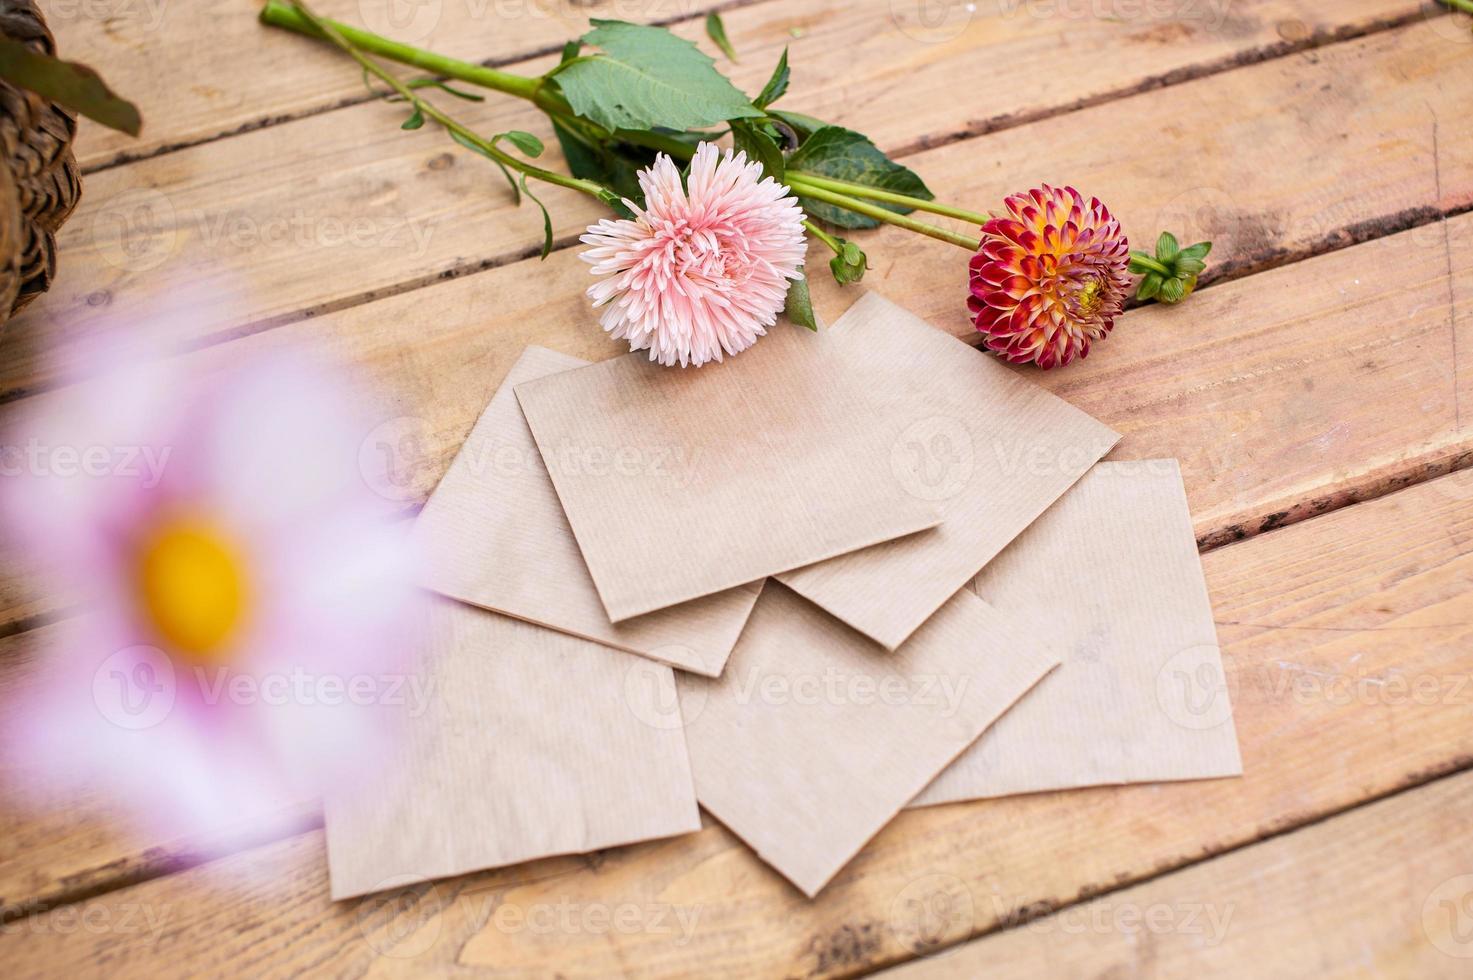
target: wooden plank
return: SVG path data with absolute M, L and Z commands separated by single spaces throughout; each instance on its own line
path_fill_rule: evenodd
M 1151 306 L 1131 311 L 1093 356 L 1062 371 L 1024 373 L 1124 434 L 1112 458 L 1180 458 L 1197 531 L 1203 543 L 1221 543 L 1472 461 L 1473 379 L 1473 214 L 1464 216 L 1203 290 L 1177 309 Z M 592 360 L 618 351 L 593 324 L 579 290 L 589 277 L 584 264 L 565 251 L 538 265 L 518 264 L 280 328 L 191 356 L 200 371 L 243 350 L 317 345 L 356 364 L 384 399 L 383 418 L 416 454 L 399 462 L 404 502 L 420 502 L 433 487 L 506 370 L 527 344 L 539 344 Z M 957 270 L 913 256 L 877 269 L 868 281 L 895 301 L 964 336 L 971 328 L 961 316 Z M 48 594 L 17 556 L 0 570 L 0 606 L 30 614 L 67 605 L 67 597 Z M 858 294 L 829 283 L 815 291 L 821 311 L 833 318 Z M 58 393 L 10 404 L 8 419 L 22 433 L 25 413 L 42 413 Z
M 718 825 L 672 841 L 532 864 L 446 881 L 363 903 L 330 904 L 320 832 L 309 833 L 82 902 L 95 928 L 65 930 L 66 919 L 42 913 L 0 932 L 0 955 L 13 976 L 52 975 L 105 962 L 114 976 L 149 975 L 165 965 L 192 973 L 244 968 L 254 975 L 283 975 L 306 968 L 387 975 L 474 964 L 520 975 L 734 976 L 795 975 L 841 976 L 923 953 L 1006 922 L 1108 891 L 1473 764 L 1467 677 L 1473 665 L 1473 490 L 1457 477 L 1437 480 L 1212 552 L 1205 559 L 1247 774 L 1241 779 L 1097 789 L 948 806 L 904 813 L 815 901 L 804 900 Z M 151 932 L 136 925 L 145 912 L 163 922 Z M 6 853 L 5 869 L 29 859 Z M 115 926 L 132 909 L 132 931 Z
M 1338 816 L 1328 821 L 1024 925 L 937 956 L 882 973 L 887 980 L 1001 980 L 1047 976 L 1061 980 L 1107 976 L 1319 978 L 1384 976 L 1466 978 L 1473 946 L 1468 936 L 1469 897 L 1473 895 L 1473 841 L 1467 833 L 1467 814 L 1473 806 L 1473 773 L 1463 773 Z
M 343 105 L 366 96 L 357 74 L 322 54 L 311 41 L 259 25 L 260 0 L 51 0 L 43 9 L 64 57 L 88 63 L 103 73 L 112 87 L 138 104 L 146 121 L 141 138 L 134 139 L 83 120 L 78 141 L 78 160 L 88 170 Z M 566 3 L 535 0 L 317 0 L 314 11 L 454 57 L 497 64 L 559 49 L 566 40 L 586 32 L 588 17 L 608 17 L 648 23 L 695 17 L 722 5 L 714 0 L 582 0 Z
M 127 344 L 149 337 L 148 323 L 175 311 L 168 339 L 194 345 L 535 255 L 541 228 L 531 207 L 517 212 L 493 168 L 432 132 L 399 130 L 403 109 L 377 102 L 292 122 L 90 176 L 85 204 L 61 234 L 62 269 L 50 293 L 9 326 L 0 353 L 0 398 L 52 384 L 69 357 L 104 338 Z M 1189 191 L 1253 228 L 1220 243 L 1217 259 L 1255 266 L 1364 222 L 1386 222 L 1439 205 L 1426 159 L 1431 111 L 1443 113 L 1448 206 L 1466 200 L 1469 126 L 1455 95 L 1473 81 L 1473 65 L 1429 23 L 1321 50 L 1321 65 L 1293 57 L 923 153 L 913 161 L 940 196 L 988 209 L 1006 193 L 1043 179 L 1073 180 L 1102 194 L 1137 238 L 1155 236 L 1163 207 L 1182 213 Z M 793 45 L 795 106 L 870 133 L 882 146 L 924 145 L 957 132 L 959 83 L 992 115 L 962 122 L 964 132 L 1152 86 L 1166 77 L 1262 57 L 1285 46 L 1281 33 L 1322 38 L 1416 16 L 1417 0 L 1361 0 L 1328 6 L 1307 0 L 1257 0 L 1226 30 L 1187 29 L 1170 45 L 1130 22 L 1022 17 L 982 20 L 951 44 L 926 44 L 894 26 L 888 4 L 852 10 L 840 0 L 818 0 L 801 8 L 763 4 L 732 12 L 728 21 L 745 54 L 733 74 L 747 88 L 759 87 L 784 44 Z M 500 98 L 481 105 L 456 104 L 457 113 L 486 133 L 521 127 L 552 139 L 542 119 L 519 102 Z M 589 198 L 556 188 L 546 191 L 557 241 L 566 244 L 604 211 Z M 1079 44 L 1112 51 L 1110 58 L 1088 58 L 1050 85 L 1018 85 L 1048 49 Z M 933 263 L 937 253 L 887 236 L 864 236 L 882 269 L 904 256 Z M 1306 180 L 1332 151 L 1337 159 L 1368 158 L 1373 166 L 1310 181 L 1324 192 L 1306 191 Z M 1232 147 L 1280 147 L 1278 166 L 1248 168 Z M 1284 114 L 1265 115 L 1242 108 L 1288 92 Z M 883 69 L 856 79 L 849 69 L 856 56 Z M 1353 92 L 1340 83 L 1347 73 L 1366 78 Z M 319 53 L 346 76 L 357 77 L 345 63 Z M 1122 139 L 1122 134 L 1150 132 L 1153 140 Z M 795 40 L 788 28 L 812 24 Z M 950 277 L 962 274 L 948 253 Z

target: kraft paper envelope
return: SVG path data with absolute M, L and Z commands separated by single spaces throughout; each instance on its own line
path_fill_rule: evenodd
M 683 674 L 676 678 L 699 802 L 809 897 L 814 896 L 849 859 L 980 733 L 1059 662 L 1006 618 L 963 589 L 898 650 L 890 653 L 780 585 L 768 585 L 722 677 L 716 681 Z
M 1241 775 L 1242 767 L 1210 604 L 1179 471 L 1174 459 L 1099 464 L 980 574 L 974 584 L 982 597 L 1063 655 L 1064 662 L 917 798 L 916 805 L 1094 785 L 1195 779 Z
M 583 366 L 589 363 L 539 347 L 527 347 L 493 397 L 416 522 L 415 533 L 427 550 L 429 570 L 422 584 L 444 595 L 707 675 L 719 674 L 756 600 L 762 582 L 756 582 L 618 624 L 609 621 L 513 392 L 515 384 Z
M 783 320 L 745 353 L 697 369 L 673 369 L 650 363 L 642 352 L 521 384 L 515 390 L 608 615 L 618 622 L 868 545 L 932 527 L 939 521 L 933 503 L 909 493 L 891 470 L 891 446 L 900 431 L 875 410 L 860 378 L 846 372 L 828 331 L 810 332 Z
M 364 771 L 354 793 L 326 800 L 326 830 L 332 897 L 341 899 L 443 876 L 695 831 L 700 826 L 683 733 L 666 721 L 675 703 L 673 672 L 668 666 L 446 599 L 432 599 L 420 668 L 426 693 L 422 712 L 407 719 L 395 755 Z
M 779 576 L 782 582 L 888 648 L 894 649 L 1039 515 L 1119 440 L 1117 433 L 1002 364 L 871 292 L 860 299 L 831 329 L 847 377 L 860 377 L 899 432 L 891 449 L 893 471 L 913 496 L 936 502 L 944 520 L 936 531 L 882 544 Z

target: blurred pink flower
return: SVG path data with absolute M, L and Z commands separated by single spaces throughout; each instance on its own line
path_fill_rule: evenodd
M 713 143 L 702 143 L 697 149 L 684 186 L 677 165 L 664 153 L 638 178 L 646 199 L 644 209 L 625 201 L 635 214 L 634 220 L 603 219 L 579 239 L 590 246 L 581 255 L 603 279 L 587 291 L 595 306 L 604 308 L 600 323 L 615 339 L 629 339 L 631 350 L 650 350 L 650 360 L 666 365 L 696 365 L 747 349 L 784 308 L 789 281 L 799 279 L 806 248 L 802 211 L 786 187 L 762 175 L 762 168 L 739 152 L 721 154 Z
M 258 358 L 198 377 L 177 357 L 118 368 L 46 397 L 42 417 L 9 432 L 6 474 L 0 482 L 0 514 L 10 542 L 51 559 L 49 571 L 83 601 L 82 612 L 40 632 L 48 640 L 22 698 L 5 709 L 7 748 L 70 783 L 115 794 L 152 827 L 195 831 L 240 823 L 324 793 L 371 765 L 412 687 L 404 656 L 416 598 L 403 530 L 358 471 L 359 450 L 368 429 L 356 415 L 354 394 L 336 374 L 321 368 Z

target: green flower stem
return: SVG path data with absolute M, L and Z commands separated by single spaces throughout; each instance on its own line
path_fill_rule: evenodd
M 265 24 L 290 30 L 312 37 L 330 40 L 328 29 L 346 40 L 355 49 L 427 71 L 437 76 L 454 78 L 533 101 L 540 106 L 553 93 L 541 91 L 539 78 L 523 76 L 444 56 L 392 40 L 352 26 L 308 13 L 292 0 L 267 0 L 259 18 Z
M 314 33 L 336 45 L 361 65 L 363 69 L 388 85 L 424 116 L 433 119 L 448 131 L 461 137 L 498 162 L 535 179 L 580 191 L 606 202 L 613 193 L 598 183 L 539 168 L 503 151 L 490 140 L 485 139 L 417 95 L 415 91 L 364 54 L 331 22 L 318 17 L 300 0 L 292 0 L 294 11 Z
M 788 186 L 795 194 L 828 203 L 929 237 L 974 251 L 981 247 L 979 239 L 922 222 L 883 208 L 807 183 L 807 177 L 790 171 L 786 176 Z
M 1160 262 L 1151 255 L 1143 251 L 1135 250 L 1130 253 L 1132 258 L 1137 264 L 1142 265 L 1166 277 L 1172 277 L 1176 275 L 1175 271 Z
M 455 79 L 528 100 L 563 123 L 603 140 L 613 139 L 662 151 L 682 160 L 689 160 L 694 149 L 677 138 L 657 133 L 619 131 L 611 134 L 596 124 L 577 116 L 565 99 L 555 89 L 544 86 L 546 77 L 523 76 L 444 56 L 341 23 L 314 15 L 317 22 L 335 31 L 359 50 L 429 72 L 438 77 Z M 292 0 L 268 0 L 259 17 L 264 24 L 291 30 L 319 39 L 327 39 L 323 31 L 314 26 L 313 19 L 303 15 Z
M 955 218 L 979 226 L 987 224 L 988 216 L 937 202 L 904 195 L 870 186 L 795 170 L 789 171 L 789 175 L 801 179 L 805 184 L 822 188 L 853 197 L 875 200 L 902 205 L 913 209 Z
M 1468 13 L 1473 13 L 1473 0 L 1442 0 L 1440 1 L 1452 8 Z
M 836 255 L 842 253 L 842 246 L 838 239 L 824 231 L 811 220 L 805 219 L 803 222 L 804 227 L 816 237 L 834 251 Z

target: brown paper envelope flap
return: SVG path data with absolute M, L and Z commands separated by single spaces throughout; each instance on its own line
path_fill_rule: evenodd
M 677 681 L 699 802 L 810 898 L 925 785 L 1059 661 L 1012 622 L 964 589 L 895 652 L 887 651 L 781 586 L 770 585 L 763 593 L 723 677 L 716 681 L 680 674 Z
M 1119 441 L 1119 434 L 997 360 L 936 328 L 873 292 L 868 292 L 833 326 L 834 341 L 848 375 L 861 377 L 898 433 L 892 448 L 892 468 L 910 494 L 940 506 L 943 522 L 934 532 L 891 541 L 780 575 L 781 581 L 884 646 L 894 649 Z
M 754 347 L 722 363 L 684 370 L 661 367 L 636 354 L 520 384 L 515 390 L 606 610 L 615 623 L 841 553 L 933 527 L 939 520 L 934 504 L 908 493 L 891 468 L 892 423 L 874 409 L 870 396 L 846 370 L 827 331 L 810 332 L 783 321 Z
M 559 854 L 577 853 L 698 830 L 700 825 L 670 667 L 449 600 L 436 598 L 427 610 L 427 635 L 417 675 L 425 703 L 406 713 L 396 755 L 367 770 L 355 791 L 326 801 L 326 832 L 333 899 Z
M 1095 785 L 1239 776 L 1242 766 L 1211 608 L 1178 466 L 1174 459 L 1100 463 L 982 571 L 975 583 L 980 594 L 1064 654 L 1064 663 L 918 797 L 917 805 Z
M 588 362 L 539 347 L 528 347 L 510 370 L 417 519 L 414 532 L 428 558 L 424 584 L 443 595 L 710 676 L 719 674 L 756 599 L 761 583 L 754 582 L 614 625 L 609 621 L 512 389 L 516 384 L 584 366 Z

